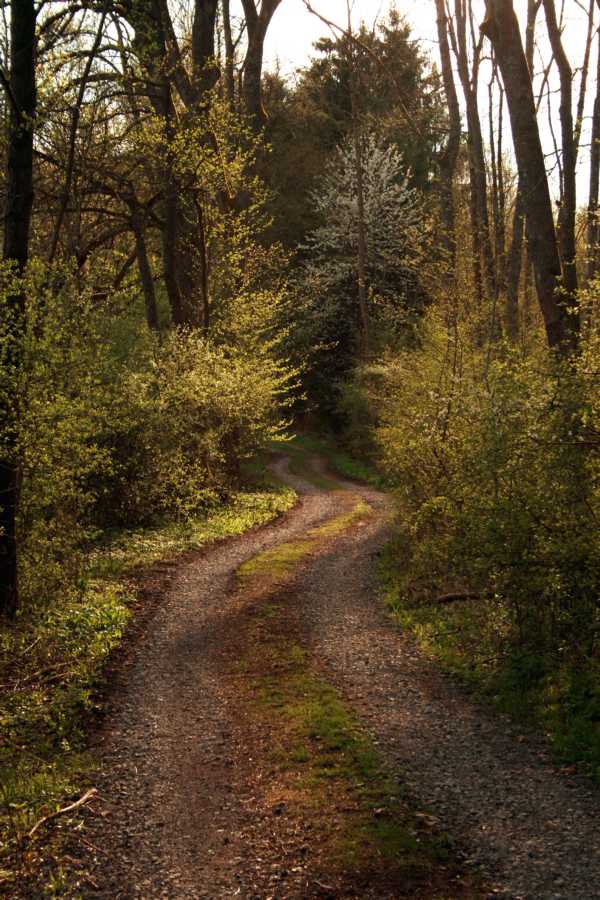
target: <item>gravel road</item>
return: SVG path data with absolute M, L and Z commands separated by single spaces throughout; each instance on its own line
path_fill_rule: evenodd
M 432 813 L 455 839 L 458 852 L 486 871 L 496 897 L 535 900 L 590 900 L 600 897 L 599 793 L 585 782 L 556 773 L 535 744 L 521 741 L 509 723 L 476 704 L 460 685 L 442 674 L 385 615 L 372 580 L 372 557 L 388 539 L 390 500 L 380 493 L 346 484 L 347 491 L 326 493 L 287 473 L 286 460 L 277 462 L 278 471 L 302 496 L 296 508 L 276 523 L 187 558 L 175 571 L 164 597 L 135 643 L 133 660 L 116 680 L 107 717 L 97 737 L 102 764 L 95 783 L 104 801 L 85 829 L 89 869 L 72 892 L 88 898 L 252 898 L 313 896 L 308 889 L 302 893 L 264 874 L 281 866 L 282 841 L 256 798 L 269 772 L 257 772 L 252 757 L 262 738 L 236 701 L 235 686 L 244 599 L 234 588 L 236 568 L 260 551 L 304 534 L 308 529 L 350 508 L 359 493 L 377 512 L 303 565 L 290 602 L 296 604 L 304 638 L 331 678 L 367 724 L 389 766 L 419 806 Z

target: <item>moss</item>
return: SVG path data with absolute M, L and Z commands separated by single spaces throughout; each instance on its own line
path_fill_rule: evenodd
M 359 500 L 351 511 L 340 515 L 322 525 L 315 528 L 308 532 L 308 534 L 318 539 L 324 539 L 336 536 L 359 522 L 367 519 L 372 512 L 372 508 L 364 500 Z
M 243 579 L 261 576 L 267 576 L 274 581 L 279 581 L 294 569 L 298 563 L 316 547 L 317 541 L 303 541 L 287 542 L 269 550 L 261 552 L 244 563 L 237 570 L 238 578 Z
M 274 583 L 280 583 L 293 573 L 299 563 L 318 548 L 323 541 L 334 538 L 358 522 L 367 518 L 372 511 L 370 506 L 360 499 L 352 509 L 307 532 L 307 537 L 296 541 L 285 542 L 258 554 L 243 563 L 237 570 L 237 575 L 240 580 L 252 578 L 267 578 Z
M 326 845 L 328 858 L 335 871 L 367 871 L 375 858 L 381 868 L 388 867 L 411 878 L 427 877 L 432 869 L 447 861 L 446 837 L 423 831 L 422 822 L 403 801 L 401 787 L 389 775 L 379 753 L 355 714 L 332 685 L 317 671 L 307 650 L 298 643 L 280 636 L 276 622 L 271 621 L 272 634 L 261 633 L 262 673 L 254 683 L 257 709 L 276 727 L 280 742 L 275 757 L 288 785 L 295 785 L 295 798 L 316 821 L 320 812 L 326 816 L 318 839 Z M 341 804 L 343 811 L 339 812 L 335 803 Z

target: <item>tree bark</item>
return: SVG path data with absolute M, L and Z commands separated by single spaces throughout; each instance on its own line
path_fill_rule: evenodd
M 13 0 L 11 7 L 10 75 L 7 87 L 10 115 L 8 141 L 6 191 L 3 251 L 3 260 L 14 263 L 17 275 L 23 275 L 28 262 L 30 225 L 33 200 L 33 145 L 36 99 L 35 59 L 36 55 L 36 14 L 34 0 Z M 0 428 L 3 433 L 2 456 L 0 460 L 0 613 L 12 617 L 16 614 L 19 603 L 18 577 L 17 522 L 19 494 L 19 473 L 16 430 L 18 411 L 14 407 L 15 398 L 5 397 L 0 408 Z M 10 327 L 13 332 L 6 363 L 17 374 L 21 363 L 20 342 L 24 321 L 24 296 L 19 293 L 9 298 Z
M 465 100 L 467 123 L 470 179 L 471 185 L 471 212 L 473 235 L 474 269 L 476 283 L 483 281 L 483 289 L 488 298 L 493 298 L 495 291 L 494 258 L 490 233 L 490 225 L 487 196 L 487 183 L 485 155 L 477 96 L 478 91 L 479 53 L 475 52 L 471 74 L 469 64 L 467 38 L 467 12 L 471 0 L 455 0 L 456 22 L 456 31 L 453 37 L 453 45 L 457 62 L 457 66 Z
M 572 92 L 573 74 L 563 46 L 554 4 L 554 0 L 543 0 L 549 39 L 558 66 L 560 82 L 560 112 L 562 155 L 562 194 L 558 220 L 558 239 L 562 259 L 563 281 L 563 288 L 571 304 L 575 306 L 578 284 L 576 262 L 576 235 L 575 231 L 576 211 L 576 156 L 572 102 Z
M 192 80 L 195 93 L 199 102 L 205 102 L 206 93 L 213 88 L 218 80 L 219 74 L 215 58 L 215 30 L 218 7 L 218 0 L 195 0 L 195 9 L 192 30 L 192 61 L 193 71 Z
M 461 138 L 461 124 L 459 104 L 454 79 L 448 37 L 448 24 L 444 0 L 436 0 L 437 27 L 442 75 L 449 117 L 449 129 L 447 145 L 440 158 L 440 202 L 442 220 L 444 228 L 443 243 L 450 256 L 454 271 L 456 251 L 453 186 Z
M 214 31 L 217 8 L 217 0 L 196 0 L 192 40 L 193 78 L 189 81 L 184 69 L 166 0 L 137 0 L 129 7 L 128 16 L 135 30 L 134 46 L 146 78 L 146 92 L 154 111 L 163 123 L 165 139 L 164 156 L 161 162 L 162 196 L 162 238 L 164 279 L 173 322 L 176 326 L 195 327 L 199 325 L 203 315 L 194 272 L 194 252 L 199 238 L 193 194 L 180 184 L 177 177 L 173 150 L 176 128 L 175 89 L 191 114 L 203 103 L 218 72 L 210 66 L 214 55 Z
M 259 131 L 264 127 L 266 116 L 262 101 L 262 72 L 264 48 L 264 43 L 268 27 L 276 10 L 280 4 L 282 0 L 262 0 L 259 12 L 255 0 L 242 0 L 247 29 L 247 49 L 244 63 L 242 88 L 245 111 L 255 131 Z
M 72 113 L 69 140 L 69 145 L 64 186 L 57 217 L 48 258 L 51 264 L 54 260 L 57 250 L 62 226 L 69 202 L 75 165 L 75 157 L 76 143 L 82 104 L 84 99 L 89 77 L 94 60 L 99 48 L 104 32 L 105 21 L 108 13 L 109 0 L 104 0 L 99 22 L 96 33 L 94 43 L 88 55 L 81 80 L 76 101 Z
M 147 253 L 145 237 L 145 230 L 142 211 L 137 207 L 132 210 L 131 217 L 131 225 L 134 235 L 138 268 L 144 296 L 146 319 L 149 330 L 158 331 L 158 317 L 153 275 Z
M 569 296 L 560 298 L 561 268 L 544 157 L 538 127 L 530 73 L 512 0 L 486 0 L 486 17 L 480 28 L 492 43 L 503 79 L 510 116 L 517 163 L 523 191 L 522 195 L 526 215 L 529 252 L 534 269 L 537 293 L 544 320 L 549 346 L 565 353 L 575 350 L 578 343 L 578 318 Z
M 599 246 L 600 233 L 598 213 L 600 175 L 600 35 L 598 41 L 596 76 L 596 94 L 593 108 L 591 138 L 589 190 L 587 217 L 587 253 L 586 276 L 588 281 L 597 275 L 599 268 Z
M 235 100 L 234 52 L 234 46 L 232 34 L 230 8 L 230 0 L 222 0 L 222 6 L 223 26 L 225 49 L 225 91 L 230 104 L 233 107 Z
M 514 210 L 511 241 L 508 255 L 507 270 L 507 282 L 505 312 L 506 334 L 508 340 L 513 344 L 517 342 L 519 335 L 519 287 L 522 267 L 524 224 L 524 211 L 522 186 L 519 178 Z
M 508 340 L 513 343 L 517 342 L 519 335 L 519 287 L 521 276 L 523 256 L 523 241 L 525 229 L 525 211 L 523 201 L 523 187 L 519 176 L 513 217 L 511 242 L 508 255 L 505 316 L 506 320 L 506 332 Z M 541 0 L 528 0 L 525 45 L 526 59 L 531 79 L 533 71 L 533 59 L 535 43 L 535 23 Z

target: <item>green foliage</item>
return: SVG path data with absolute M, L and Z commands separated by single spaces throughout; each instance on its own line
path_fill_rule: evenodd
M 218 503 L 237 479 L 241 462 L 254 454 L 279 433 L 279 410 L 284 402 L 289 377 L 283 366 L 266 355 L 253 357 L 238 349 L 216 345 L 195 332 L 170 334 L 163 342 L 152 346 L 144 370 L 127 374 L 111 428 L 104 438 L 114 449 L 116 475 L 105 484 L 104 514 L 114 525 L 156 521 L 166 515 L 181 517 Z
M 222 503 L 240 481 L 242 464 L 280 434 L 280 419 L 290 388 L 291 372 L 277 357 L 266 337 L 245 347 L 218 343 L 195 332 L 173 332 L 160 340 L 141 327 L 127 338 L 128 353 L 122 353 L 108 307 L 87 291 L 79 290 L 74 273 L 62 266 L 51 270 L 33 264 L 25 280 L 26 328 L 17 338 L 21 365 L 18 373 L 11 367 L 9 317 L 2 316 L 4 330 L 0 337 L 0 388 L 15 409 L 16 447 L 14 454 L 21 472 L 19 531 L 21 590 L 25 604 L 42 604 L 80 591 L 83 560 L 88 544 L 102 529 L 155 523 L 171 516 L 181 520 Z M 7 273 L 0 302 L 4 303 L 11 284 Z
M 84 751 L 83 730 L 87 715 L 95 708 L 94 690 L 107 657 L 121 637 L 129 616 L 127 591 L 121 585 L 97 584 L 89 587 L 81 597 L 64 596 L 61 605 L 36 610 L 21 619 L 18 625 L 0 628 L 0 679 L 3 689 L 0 711 L 0 726 L 3 736 L 0 754 L 0 889 L 26 885 L 30 876 L 42 866 L 45 870 L 42 880 L 45 888 L 54 877 L 60 878 L 53 860 L 53 851 L 44 846 L 44 834 L 38 834 L 34 840 L 28 840 L 25 835 L 38 819 L 64 805 L 66 798 L 78 796 L 91 768 L 91 761 Z M 72 818 L 63 821 L 60 826 L 72 824 Z
M 308 394 L 324 410 L 339 410 L 338 398 L 359 353 L 362 331 L 357 272 L 360 236 L 364 232 L 366 248 L 365 274 L 371 350 L 378 351 L 389 345 L 396 346 L 412 334 L 428 300 L 422 281 L 429 249 L 429 230 L 423 199 L 410 184 L 404 163 L 396 148 L 386 143 L 373 131 L 367 131 L 360 138 L 362 148 L 359 155 L 353 139 L 348 138 L 337 147 L 310 198 L 319 216 L 319 223 L 300 248 L 304 259 L 296 277 L 300 316 L 297 331 L 312 348 L 309 371 L 305 379 Z M 359 207 L 359 173 L 361 177 L 363 205 Z
M 436 73 L 430 71 L 429 63 L 411 34 L 410 27 L 394 9 L 374 30 L 361 25 L 350 49 L 347 38 L 323 38 L 315 44 L 315 56 L 291 86 L 276 74 L 266 75 L 265 98 L 269 114 L 267 136 L 274 149 L 271 164 L 274 193 L 271 203 L 274 215 L 274 234 L 288 246 L 296 247 L 319 222 L 305 201 L 308 192 L 314 188 L 333 150 L 350 133 L 352 121 L 349 68 L 350 53 L 354 57 L 358 83 L 357 98 L 359 116 L 363 122 L 376 125 L 386 140 L 398 149 L 411 176 L 413 186 L 424 189 L 429 185 L 438 149 L 439 134 L 444 130 L 444 116 Z
M 485 351 L 467 350 L 456 334 L 447 333 L 432 313 L 420 349 L 388 358 L 383 383 L 371 402 L 379 421 L 374 433 L 380 467 L 395 485 L 401 508 L 399 532 L 387 564 L 394 571 L 389 599 L 400 618 L 416 629 L 422 641 L 451 667 L 478 676 L 512 707 L 516 696 L 548 724 L 562 750 L 583 761 L 599 758 L 597 706 L 592 700 L 573 706 L 574 681 L 598 678 L 600 548 L 597 527 L 600 505 L 597 446 L 599 398 L 592 360 L 598 348 L 593 338 L 578 361 L 566 364 L 543 352 L 523 358 L 507 348 L 498 348 L 494 359 Z M 480 598 L 436 607 L 435 597 L 449 593 L 475 595 Z
M 31 603 L 69 592 L 76 587 L 83 541 L 93 533 L 88 515 L 97 497 L 89 482 L 100 472 L 109 472 L 112 466 L 110 454 L 98 439 L 105 423 L 114 392 L 111 376 L 118 378 L 118 371 L 111 373 L 101 334 L 99 311 L 90 294 L 76 291 L 71 271 L 32 265 L 22 286 L 25 294 L 25 328 L 10 339 L 18 341 L 19 371 L 7 368 L 6 339 L 9 328 L 5 314 L 6 288 L 0 298 L 5 328 L 0 359 L 0 382 L 14 409 L 16 436 L 14 456 L 20 470 L 20 502 L 18 534 L 22 594 Z

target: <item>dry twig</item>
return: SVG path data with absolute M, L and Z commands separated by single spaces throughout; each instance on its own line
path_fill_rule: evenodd
M 97 792 L 96 788 L 91 788 L 78 800 L 40 819 L 31 829 L 28 833 L 28 838 L 32 838 L 36 831 L 45 823 L 57 817 L 74 811 L 80 808 L 97 796 Z

